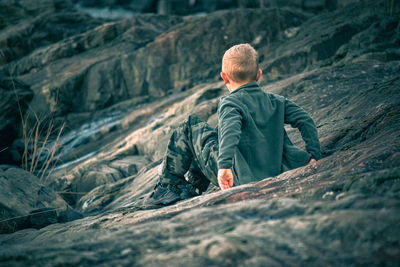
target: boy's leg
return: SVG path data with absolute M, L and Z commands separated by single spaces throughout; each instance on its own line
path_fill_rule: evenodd
M 218 185 L 217 176 L 218 135 L 214 129 L 196 116 L 190 115 L 187 120 L 176 129 L 171 136 L 163 162 L 163 167 L 160 181 L 165 184 L 176 185 L 185 183 L 184 175 L 188 171 L 190 167 L 194 165 L 203 173 L 205 177 L 216 185 Z
M 192 160 L 192 162 L 188 172 L 187 173 L 188 182 L 192 185 L 193 185 L 194 189 L 197 194 L 201 194 L 201 193 L 206 191 L 210 183 L 210 181 L 203 173 L 198 166 L 198 165 L 195 160 Z
M 196 166 L 205 175 L 197 178 L 202 179 L 206 178 L 217 185 L 217 171 L 218 139 L 216 131 L 206 123 L 195 116 L 191 115 L 171 135 L 167 148 L 166 154 L 163 161 L 163 166 L 160 178 L 160 185 L 150 197 L 153 198 L 152 204 L 157 202 L 157 198 L 161 199 L 162 203 L 156 204 L 169 204 L 180 199 L 179 196 L 182 192 L 183 186 L 187 184 L 184 176 L 191 166 Z M 200 183 L 205 183 L 208 181 L 204 181 Z M 161 192 L 158 194 L 157 190 Z

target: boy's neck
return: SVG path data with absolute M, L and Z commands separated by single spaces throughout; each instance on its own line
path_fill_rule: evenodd
M 243 82 L 238 82 L 232 81 L 226 73 L 222 72 L 220 74 L 222 79 L 223 79 L 226 86 L 229 92 L 231 93 L 238 89 L 240 87 L 244 85 L 254 81 L 256 82 L 261 78 L 262 74 L 262 70 L 260 68 L 257 72 L 257 75 L 255 80 L 251 80 Z
M 230 82 L 229 84 L 226 84 L 226 86 L 229 92 L 231 93 L 235 91 L 239 88 L 244 85 L 253 82 L 251 81 L 244 82 L 240 83 L 236 83 L 231 81 Z

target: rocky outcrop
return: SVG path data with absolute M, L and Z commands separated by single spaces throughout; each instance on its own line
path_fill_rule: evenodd
M 159 265 L 163 264 L 193 266 L 216 265 L 265 266 L 296 265 L 349 265 L 388 266 L 397 264 L 400 245 L 399 216 L 400 108 L 399 13 L 387 13 L 386 0 L 351 5 L 344 9 L 315 16 L 290 9 L 229 10 L 199 17 L 138 16 L 130 20 L 110 22 L 38 49 L 2 67 L 19 73 L 18 77 L 39 93 L 39 88 L 59 88 L 61 93 L 80 85 L 78 92 L 93 92 L 65 104 L 73 96 L 59 98 L 66 101 L 51 108 L 60 114 L 69 113 L 65 118 L 71 128 L 60 140 L 65 150 L 57 154 L 56 160 L 60 163 L 42 185 L 32 176 L 33 189 L 20 191 L 34 198 L 39 190 L 57 191 L 70 206 L 61 201 L 63 208 L 71 206 L 87 217 L 61 224 L 60 214 L 51 213 L 49 201 L 37 207 L 18 198 L 22 211 L 14 217 L 42 214 L 49 214 L 17 227 L 37 227 L 0 236 L 0 261 L 6 265 Z M 216 82 L 222 51 L 234 42 L 251 42 L 259 51 L 265 76 L 260 82 L 264 90 L 288 97 L 309 112 L 317 124 L 324 158 L 313 164 L 284 173 L 276 177 L 260 177 L 260 181 L 223 191 L 211 186 L 204 194 L 161 209 L 151 209 L 142 203 L 156 183 L 162 157 L 171 132 L 190 114 L 194 113 L 214 126 L 217 122 L 216 110 L 220 96 L 226 93 L 223 82 Z M 297 130 L 287 127 L 291 140 L 300 147 L 304 145 Z M 122 88 L 123 80 L 138 90 L 124 95 L 114 88 Z M 55 73 L 56 77 L 44 81 L 37 79 L 47 72 Z M 80 43 L 84 50 L 74 50 L 72 43 Z M 60 46 L 71 52 L 71 59 L 66 56 Z M 29 64 L 37 67 L 37 72 L 30 71 Z M 80 75 L 82 80 L 75 83 L 74 77 Z M 18 172 L 22 170 L 10 169 L 2 172 Z M 125 96 L 130 99 L 114 104 Z M 61 197 L 48 193 L 58 201 Z M 100 81 L 106 85 L 100 90 Z
M 113 10 L 124 10 L 136 12 L 148 12 L 169 15 L 173 14 L 176 15 L 185 15 L 202 12 L 212 12 L 221 9 L 234 8 L 238 7 L 238 0 L 220 0 L 216 1 L 210 0 L 198 0 L 194 1 L 186 0 L 129 0 L 122 1 L 114 0 L 99 0 L 95 1 L 91 0 L 78 0 L 78 5 L 87 8 L 107 8 Z
M 20 169 L 14 168 L 7 168 L 0 165 L 0 188 L 2 189 L 0 193 L 0 234 L 11 233 L 26 228 L 33 228 L 40 229 L 50 224 L 61 223 L 77 219 L 82 217 L 79 213 L 75 211 L 56 193 L 42 184 L 39 179 L 30 173 Z
M 226 11 L 214 14 L 209 17 L 195 17 L 184 20 L 179 17 L 173 17 L 150 15 L 138 15 L 131 19 L 106 23 L 93 29 L 93 26 L 101 20 L 89 19 L 85 24 L 78 26 L 67 24 L 70 28 L 68 32 L 76 34 L 57 36 L 63 40 L 53 40 L 53 44 L 41 46 L 24 57 L 24 52 L 14 55 L 14 60 L 2 66 L 3 72 L 13 77 L 17 76 L 32 88 L 34 95 L 29 110 L 37 114 L 44 114 L 59 117 L 75 112 L 92 112 L 129 98 L 146 96 L 157 97 L 165 96 L 170 93 L 185 90 L 200 82 L 218 77 L 220 56 L 225 49 L 237 42 L 246 41 L 261 46 L 269 42 L 278 42 L 285 38 L 281 29 L 298 25 L 308 17 L 299 11 L 289 10 L 276 11 L 272 10 L 240 10 L 238 11 Z M 12 31 L 13 27 L 8 27 L 4 35 L 6 39 L 30 38 L 18 31 L 12 36 L 7 35 L 7 31 Z M 48 27 L 47 21 L 49 14 L 45 13 L 41 18 L 32 18 L 43 22 L 44 28 Z M 65 14 L 59 12 L 52 15 L 60 18 L 66 18 Z M 43 27 L 33 26 L 34 32 L 40 33 Z M 204 58 L 201 51 L 208 51 L 210 57 Z M 270 21 L 269 30 L 260 30 Z M 70 9 L 66 9 L 81 16 L 85 15 Z M 35 45 L 35 38 L 26 43 Z M 221 26 L 224 30 L 224 35 L 219 35 Z M 250 25 L 252 30 L 250 32 L 245 25 Z M 25 25 L 30 25 L 29 22 L 20 22 Z M 214 40 L 211 47 L 208 40 Z M 15 48 L 10 46 L 10 52 Z
M 28 264 L 35 265 L 39 262 L 64 263 L 86 265 L 101 264 L 126 264 L 137 263 L 141 265 L 180 264 L 195 266 L 203 266 L 210 263 L 224 265 L 294 265 L 345 264 L 391 265 L 397 262 L 399 227 L 398 172 L 393 169 L 360 173 L 333 170 L 324 174 L 318 169 L 330 161 L 325 159 L 312 166 L 294 171 L 254 184 L 246 185 L 226 191 L 213 193 L 182 202 L 176 205 L 153 211 L 142 211 L 133 206 L 104 214 L 90 217 L 66 224 L 59 224 L 39 230 L 26 230 L 18 234 L 0 236 L 3 245 L 0 255 L 9 264 Z M 354 177 L 344 182 L 343 175 Z M 393 197 L 390 199 L 382 198 L 382 195 Z
M 132 72 L 127 65 L 127 58 L 130 53 L 145 45 L 152 40 L 168 27 L 180 21 L 180 18 L 154 17 L 145 16 L 127 21 L 115 22 L 105 24 L 83 34 L 75 35 L 60 42 L 37 50 L 28 56 L 18 61 L 8 64 L 7 69 L 10 73 L 19 77 L 28 84 L 34 84 L 31 88 L 36 92 L 32 104 L 36 113 L 52 111 L 56 115 L 65 115 L 70 112 L 93 111 L 100 108 L 104 108 L 130 97 L 147 95 L 147 89 L 132 81 L 134 77 Z
M 261 49 L 265 60 L 262 64 L 263 70 L 269 81 L 280 79 L 305 71 L 329 65 L 343 65 L 350 60 L 355 58 L 359 58 L 361 54 L 365 57 L 375 58 L 380 57 L 382 61 L 389 60 L 396 60 L 400 57 L 398 44 L 399 40 L 398 30 L 399 26 L 396 17 L 390 17 L 384 18 L 384 11 L 380 8 L 379 3 L 375 5 L 376 10 L 371 9 L 370 5 L 361 5 L 347 7 L 347 12 L 338 11 L 314 17 L 299 27 L 286 29 L 285 33 L 288 40 L 282 43 L 275 43 L 267 50 Z M 355 18 L 352 20 L 347 20 L 348 15 Z M 377 19 L 379 16 L 383 20 Z
M 248 42 L 260 46 L 264 46 L 271 42 L 279 42 L 284 38 L 282 30 L 288 28 L 297 26 L 305 20 L 306 16 L 299 12 L 291 10 L 283 10 L 279 11 L 259 9 L 261 10 L 246 10 L 222 11 L 188 22 L 161 36 L 147 46 L 128 57 L 128 61 L 135 77 L 134 84 L 148 89 L 148 93 L 155 96 L 164 95 L 166 90 L 178 87 L 182 85 L 191 86 L 207 80 L 219 79 L 219 62 L 224 51 L 231 46 L 239 42 Z M 203 57 L 206 50 L 208 57 Z
M 162 14 L 186 15 L 207 12 L 207 13 L 222 9 L 247 8 L 259 8 L 294 7 L 305 10 L 309 12 L 320 12 L 324 10 L 330 10 L 330 11 L 348 6 L 355 3 L 359 4 L 360 1 L 354 0 L 282 0 L 278 1 L 274 0 L 199 0 L 192 1 L 188 0 L 127 0 L 123 1 L 113 0 L 99 0 L 95 1 L 91 0 L 75 0 L 82 9 L 85 10 L 91 11 L 104 9 L 113 11 L 138 12 L 148 12 Z M 388 8 L 396 5 L 392 0 L 387 0 L 386 4 Z
M 0 30 L 10 25 L 18 24 L 21 20 L 25 20 L 29 18 L 33 18 L 40 15 L 44 13 L 48 13 L 55 12 L 62 10 L 68 9 L 72 7 L 72 2 L 68 0 L 5 0 L 0 2 Z
M 65 8 L 61 1 L 51 0 L 53 1 L 24 1 L 20 4 L 23 9 L 33 7 L 37 4 L 40 8 L 36 11 L 23 11 L 34 16 L 21 16 L 17 24 L 5 14 L 5 28 L 1 30 L 0 39 L 0 43 L 2 51 L 0 55 L 0 66 L 25 56 L 37 48 L 52 44 L 70 36 L 85 32 L 105 22 L 104 21 L 92 18 L 88 15 L 84 13 L 78 12 L 69 6 Z M 2 72 L 6 75 L 20 75 L 12 70 L 2 68 Z M 14 4 L 14 8 L 20 5 Z M 31 67 L 29 70 L 35 71 Z M 38 13 L 36 16 L 33 14 Z M 7 3 L 5 6 L 9 6 Z
M 181 22 L 181 18 L 156 16 L 138 16 L 133 19 L 105 24 L 85 33 L 73 36 L 55 44 L 37 50 L 25 58 L 8 64 L 5 68 L 11 74 L 19 77 L 28 84 L 32 84 L 35 95 L 32 105 L 36 112 L 45 112 L 49 110 L 59 116 L 71 112 L 91 111 L 107 107 L 124 99 L 138 96 L 149 95 L 153 97 L 165 96 L 168 90 L 178 87 L 189 87 L 204 80 L 216 78 L 219 69 L 216 64 L 220 60 L 221 54 L 226 48 L 237 42 L 255 42 L 260 45 L 273 41 L 279 41 L 283 38 L 281 29 L 298 26 L 307 17 L 297 11 L 284 10 L 280 12 L 264 10 L 243 10 L 218 13 L 206 18 L 193 18 L 168 32 L 169 28 Z M 268 31 L 260 30 L 267 23 L 271 24 Z M 204 59 L 202 52 L 207 50 L 210 55 Z M 213 45 L 209 44 L 208 40 L 213 40 Z M 225 34 L 219 33 L 222 28 Z
M 13 149 L 12 144 L 14 140 L 19 133 L 20 128 L 22 127 L 21 123 L 22 123 L 21 119 L 27 108 L 29 103 L 33 97 L 33 93 L 29 86 L 19 80 L 5 77 L 0 77 L 0 133 L 1 137 L 0 144 L 0 163 L 15 163 L 19 164 L 21 162 L 19 153 Z

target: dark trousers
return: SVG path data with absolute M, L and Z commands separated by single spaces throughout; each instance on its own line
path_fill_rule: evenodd
M 171 135 L 167 148 L 166 154 L 163 160 L 163 165 L 160 182 L 165 184 L 174 185 L 184 184 L 187 182 L 183 176 L 188 172 L 189 182 L 202 193 L 206 190 L 210 182 L 218 186 L 217 176 L 218 170 L 217 164 L 218 152 L 218 133 L 209 125 L 194 115 L 190 115 Z

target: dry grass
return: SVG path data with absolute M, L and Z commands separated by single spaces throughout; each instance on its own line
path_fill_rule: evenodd
M 41 117 L 32 111 L 34 118 L 34 124 L 30 123 L 29 115 L 24 116 L 22 110 L 16 88 L 14 81 L 12 80 L 13 89 L 16 97 L 22 125 L 22 136 L 24 143 L 24 150 L 22 156 L 22 168 L 34 174 L 39 175 L 40 180 L 41 182 L 50 175 L 58 161 L 54 161 L 55 152 L 60 149 L 60 138 L 65 126 L 65 122 L 58 128 L 55 127 L 53 118 L 46 116 Z M 46 157 L 42 163 L 41 160 L 42 155 Z M 50 140 L 53 136 L 57 136 L 54 140 Z
M 54 156 L 56 152 L 60 147 L 60 137 L 65 127 L 65 123 L 63 123 L 61 127 L 57 128 L 54 125 L 53 119 L 42 118 L 34 113 L 34 121 L 33 125 L 29 126 L 29 117 L 27 116 L 22 119 L 22 132 L 24 143 L 24 151 L 22 157 L 22 167 L 29 172 L 39 175 L 41 181 L 50 175 L 57 161 L 54 161 Z M 51 136 L 55 136 L 55 139 L 51 140 Z M 46 156 L 44 160 L 41 160 L 42 156 Z

